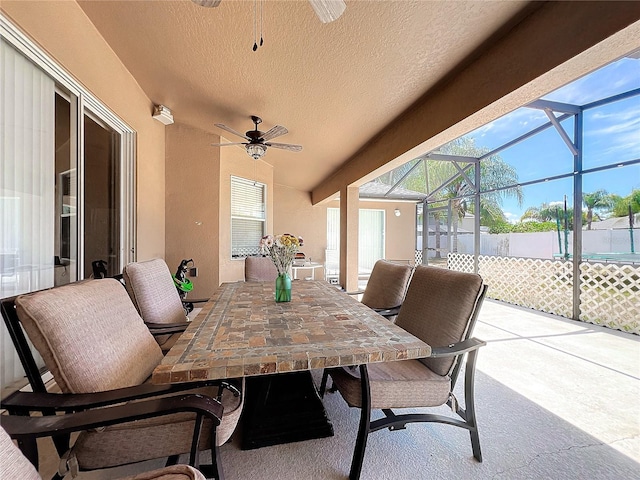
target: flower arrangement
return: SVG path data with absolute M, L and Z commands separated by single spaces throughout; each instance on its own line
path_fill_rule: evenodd
M 270 257 L 276 267 L 279 275 L 288 274 L 296 253 L 298 252 L 298 248 L 303 245 L 303 241 L 301 237 L 297 237 L 290 234 L 283 234 L 279 235 L 267 235 L 262 238 L 260 242 L 260 247 L 261 253 Z

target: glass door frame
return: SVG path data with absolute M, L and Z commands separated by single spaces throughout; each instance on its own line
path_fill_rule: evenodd
M 120 268 L 136 259 L 136 204 L 135 187 L 136 183 L 135 170 L 136 135 L 134 130 L 103 104 L 88 90 L 13 24 L 0 12 L 0 33 L 2 38 L 51 77 L 57 85 L 55 90 L 71 98 L 71 133 L 76 139 L 71 153 L 77 160 L 78 196 L 77 202 L 78 234 L 77 243 L 78 247 L 77 258 L 77 280 L 84 279 L 84 204 L 85 194 L 84 173 L 84 114 L 98 119 L 118 133 L 121 139 L 119 147 L 120 169 L 119 201 L 121 206 L 120 219 Z

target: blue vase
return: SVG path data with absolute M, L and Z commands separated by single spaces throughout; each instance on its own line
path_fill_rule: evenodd
M 279 274 L 276 279 L 275 290 L 275 302 L 291 302 L 291 279 L 288 274 Z

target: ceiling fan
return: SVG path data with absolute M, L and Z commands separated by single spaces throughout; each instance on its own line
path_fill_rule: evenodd
M 343 0 L 309 0 L 309 2 L 322 23 L 329 23 L 339 18 L 347 7 Z M 195 3 L 204 7 L 216 7 L 220 4 L 222 0 L 191 0 Z
M 214 146 L 244 145 L 248 154 L 256 161 L 264 156 L 268 147 L 277 148 L 297 152 L 302 151 L 302 146 L 293 144 L 275 143 L 268 141 L 274 138 L 288 133 L 288 131 L 284 126 L 276 125 L 266 132 L 262 132 L 258 130 L 258 126 L 263 120 L 259 117 L 251 115 L 251 119 L 255 125 L 255 129 L 246 132 L 245 135 L 223 124 L 216 123 L 215 126 L 247 140 L 247 142 L 241 142 L 210 144 Z

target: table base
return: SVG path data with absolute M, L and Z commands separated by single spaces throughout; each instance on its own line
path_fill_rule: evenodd
M 245 403 L 242 420 L 242 436 L 241 449 L 246 450 L 280 444 L 333 436 L 333 427 L 328 418 L 322 402 L 317 392 L 310 371 L 303 371 L 246 378 L 245 393 Z

